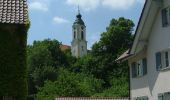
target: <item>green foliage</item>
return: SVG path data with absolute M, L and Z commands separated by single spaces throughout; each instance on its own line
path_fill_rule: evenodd
M 61 51 L 59 47 L 61 44 L 57 40 L 53 40 L 35 41 L 32 45 L 28 46 L 27 52 L 28 54 L 28 61 L 27 59 L 29 71 L 29 94 L 36 94 L 36 100 L 50 100 L 57 96 L 86 96 L 84 97 L 97 96 L 101 97 L 104 96 L 115 97 L 128 96 L 129 93 L 128 88 L 128 67 L 127 62 L 120 64 L 116 63 L 115 61 L 118 56 L 128 49 L 132 42 L 132 37 L 133 37 L 132 33 L 134 25 L 132 21 L 128 19 L 122 18 L 117 19 L 112 19 L 109 26 L 106 28 L 106 32 L 102 32 L 99 42 L 97 42 L 92 46 L 92 50 L 86 56 L 77 59 L 71 55 L 71 50 Z M 38 88 L 38 93 L 36 92 Z
M 59 75 L 58 79 L 54 82 L 48 81 L 46 81 L 44 87 L 40 88 L 40 90 L 37 95 L 36 100 L 52 100 L 54 97 L 59 96 L 63 96 L 63 97 L 67 96 L 71 97 L 78 96 L 91 96 L 91 95 L 101 91 L 101 88 L 102 80 L 96 79 L 92 76 L 87 75 L 80 73 L 76 73 L 70 72 L 64 69 L 60 69 L 59 71 Z
M 26 56 L 27 32 L 28 28 L 23 25 L 4 24 L 0 24 L 0 46 L 1 44 L 0 53 L 0 75 L 0 95 L 3 96 L 12 96 L 16 98 L 18 100 L 26 100 L 27 94 L 27 73 L 26 60 Z
M 97 66 L 102 70 L 99 74 L 101 75 L 100 77 L 106 81 L 106 86 L 110 86 L 109 81 L 111 79 L 110 76 L 113 76 L 119 78 L 119 76 L 122 76 L 122 74 L 127 73 L 128 73 L 128 67 L 126 63 L 125 62 L 124 66 L 121 66 L 115 62 L 116 58 L 125 51 L 129 48 L 132 43 L 132 37 L 133 37 L 132 33 L 134 25 L 132 21 L 128 19 L 122 18 L 122 17 L 117 20 L 116 19 L 112 19 L 109 26 L 107 28 L 105 33 L 104 31 L 101 35 L 100 41 L 94 44 L 92 48 L 92 55 L 96 58 L 97 62 L 99 62 Z M 125 76 L 123 77 L 127 77 L 129 76 Z M 128 74 L 124 74 L 126 75 Z
M 71 65 L 72 67 L 75 62 L 76 64 L 77 58 L 72 56 L 71 51 L 71 49 L 66 49 L 68 50 L 63 51 L 66 59 L 65 62 L 67 62 L 70 68 Z
M 124 95 L 128 96 L 128 80 L 123 80 L 125 84 L 120 84 L 120 87 L 118 85 L 117 88 L 122 88 L 119 92 L 116 89 L 116 87 L 113 87 L 113 83 L 110 81 L 114 79 L 115 84 L 116 83 L 119 83 L 122 79 L 122 77 L 128 79 L 128 67 L 127 62 L 120 64 L 116 63 L 115 61 L 120 54 L 127 50 L 132 43 L 132 37 L 133 37 L 132 33 L 134 25 L 132 21 L 128 19 L 122 18 L 117 19 L 119 20 L 113 19 L 112 19 L 109 26 L 107 28 L 105 33 L 104 31 L 101 35 L 100 41 L 95 43 L 92 47 L 92 49 L 91 53 L 84 57 L 77 60 L 77 62 L 73 65 L 72 70 L 73 71 L 78 72 L 82 72 L 87 74 L 91 74 L 96 78 L 104 80 L 105 84 L 104 82 L 103 86 L 106 90 L 103 91 L 103 93 L 99 93 L 103 96 L 124 96 Z
M 129 48 L 132 43 L 132 39 L 133 39 L 132 33 L 134 25 L 134 24 L 131 20 L 127 19 L 121 17 L 121 18 L 117 19 L 119 20 L 113 19 L 111 20 L 110 24 L 106 29 L 107 31 L 102 33 L 101 36 L 101 37 L 99 42 L 94 44 L 92 48 L 92 50 L 93 54 L 98 55 L 100 55 L 104 53 L 108 54 L 112 54 L 112 55 L 115 59 L 119 53 Z
M 122 78 L 114 78 L 110 81 L 112 81 L 111 88 L 110 86 L 107 90 L 106 88 L 102 93 L 97 93 L 94 95 L 92 96 L 95 97 L 128 97 L 129 96 L 128 89 L 129 91 L 128 83 L 128 79 L 124 77 L 120 77 Z
M 44 67 L 36 68 L 35 69 L 32 73 L 31 76 L 33 80 L 34 84 L 35 82 L 35 87 L 38 88 L 42 86 L 43 86 L 45 80 L 49 80 L 54 81 L 57 79 L 57 74 L 58 76 L 57 71 L 54 67 L 48 66 L 42 66 Z
M 65 57 L 63 53 L 60 49 L 59 47 L 61 43 L 60 43 L 56 40 L 52 40 L 46 39 L 48 40 L 40 41 L 34 41 L 33 45 L 28 46 L 28 58 L 27 56 L 28 60 L 28 66 L 31 70 L 30 71 L 32 71 L 32 69 L 37 68 L 35 67 L 48 66 L 53 66 L 55 67 L 63 65 L 67 65 L 66 61 L 65 63 L 65 58 L 63 57 Z
M 47 39 L 43 41 L 34 41 L 33 45 L 29 45 L 27 48 L 27 55 L 28 53 L 27 59 L 27 63 L 29 70 L 28 69 L 29 81 L 29 94 L 33 94 L 37 93 L 37 88 L 43 86 L 44 82 L 44 81 L 49 80 L 54 81 L 57 77 L 57 71 L 56 71 L 59 66 L 64 66 L 68 65 L 65 54 L 61 51 L 59 47 L 61 43 L 60 43 L 56 40 L 51 40 Z

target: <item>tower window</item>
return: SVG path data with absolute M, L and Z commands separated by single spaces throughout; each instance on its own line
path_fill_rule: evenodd
M 82 30 L 84 30 L 84 27 L 81 27 Z
M 76 32 L 74 30 L 74 40 L 76 37 Z
M 84 38 L 84 32 L 82 30 L 81 35 L 82 41 Z
M 82 45 L 82 51 L 84 51 L 84 47 Z

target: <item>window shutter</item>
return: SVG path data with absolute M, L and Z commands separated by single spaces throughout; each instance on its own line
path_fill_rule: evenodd
M 142 61 L 143 67 L 142 65 L 143 69 L 143 75 L 146 75 L 147 73 L 147 59 L 145 57 Z
M 167 11 L 168 10 L 164 9 L 162 11 L 162 23 L 163 27 L 167 26 L 168 24 L 168 20 L 167 17 L 168 19 L 167 15 Z
M 163 94 L 158 94 L 158 100 L 163 100 L 164 97 Z
M 156 54 L 156 68 L 158 72 L 160 70 L 162 66 L 161 61 L 161 53 L 159 52 L 157 53 Z
M 132 100 L 137 100 L 136 96 L 135 98 L 134 96 Z
M 166 67 L 169 67 L 169 57 L 168 54 L 169 56 L 168 52 L 165 52 L 165 55 Z
M 148 100 L 148 97 L 146 95 L 145 98 L 144 96 L 142 100 Z
M 137 76 L 137 71 L 136 62 L 133 62 L 131 66 L 132 70 L 132 78 L 138 77 Z

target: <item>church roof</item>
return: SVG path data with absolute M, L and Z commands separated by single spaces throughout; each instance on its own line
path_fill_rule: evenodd
M 26 24 L 28 19 L 28 12 L 27 1 L 25 0 L 0 0 L 0 23 L 16 24 Z
M 65 45 L 60 45 L 60 47 L 61 51 L 65 51 L 66 50 L 71 49 L 71 46 Z
M 85 25 L 84 21 L 81 19 L 82 16 L 79 12 L 77 16 L 76 17 L 76 21 L 75 19 L 74 25 L 77 24 L 81 25 Z

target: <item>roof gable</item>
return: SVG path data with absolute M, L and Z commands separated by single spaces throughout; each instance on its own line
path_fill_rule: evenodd
M 134 41 L 132 46 L 130 50 L 130 54 L 135 54 L 137 49 L 140 45 L 140 50 L 138 49 L 137 53 L 138 52 L 141 50 L 146 47 L 148 41 L 149 35 L 153 25 L 154 21 L 157 16 L 157 12 L 158 12 L 160 8 L 162 3 L 161 4 L 162 0 L 146 0 L 141 16 L 136 30 L 135 35 Z
M 28 19 L 28 9 L 26 0 L 0 0 L 0 23 L 15 24 L 26 24 Z

